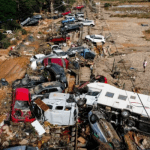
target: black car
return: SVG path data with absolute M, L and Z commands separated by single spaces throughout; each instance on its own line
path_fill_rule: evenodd
M 68 24 L 60 28 L 60 30 L 62 33 L 66 33 L 74 31 L 79 31 L 82 26 L 83 25 L 75 24 Z
M 52 63 L 51 64 L 45 67 L 43 75 L 45 77 L 50 81 L 58 81 L 62 83 L 64 83 L 64 84 L 67 89 L 68 85 L 68 84 L 64 69 L 60 66 L 56 64 Z
M 47 78 L 46 78 L 42 76 L 26 76 L 26 77 L 22 79 L 18 79 L 16 80 L 12 83 L 12 87 L 13 89 L 19 87 L 24 87 L 28 88 L 33 87 L 44 82 L 47 82 L 48 81 Z

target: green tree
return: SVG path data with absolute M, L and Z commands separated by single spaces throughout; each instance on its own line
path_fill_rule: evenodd
M 6 21 L 8 19 L 16 19 L 16 2 L 12 0 L 0 0 L 0 20 L 2 21 Z

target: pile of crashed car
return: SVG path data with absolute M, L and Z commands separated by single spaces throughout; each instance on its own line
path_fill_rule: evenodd
M 71 12 L 67 13 L 63 13 L 66 19 L 62 21 L 62 25 L 60 29 L 61 35 L 60 37 L 49 37 L 49 40 L 52 51 L 50 54 L 36 54 L 30 58 L 30 67 L 32 71 L 22 79 L 18 79 L 12 83 L 12 90 L 13 88 L 10 121 L 16 124 L 22 122 L 31 124 L 30 129 L 31 130 L 31 126 L 35 129 L 34 138 L 38 137 L 38 139 L 29 143 L 23 144 L 25 145 L 19 147 L 23 149 L 35 149 L 30 145 L 34 145 L 40 149 L 65 149 L 69 150 L 78 148 L 83 149 L 129 149 L 123 136 L 130 131 L 139 132 L 142 134 L 150 134 L 150 119 L 149 121 L 150 107 L 149 96 L 119 89 L 107 83 L 107 79 L 103 76 L 100 75 L 96 76 L 92 75 L 90 81 L 84 82 L 77 86 L 74 86 L 72 92 L 66 93 L 68 86 L 68 82 L 66 74 L 72 74 L 76 77 L 81 66 L 91 66 L 96 54 L 89 48 L 73 44 L 67 51 L 63 51 L 61 43 L 65 42 L 71 38 L 68 35 L 69 32 L 80 30 L 83 26 L 88 25 L 93 27 L 95 25 L 93 20 L 84 19 L 84 13 L 71 14 Z M 85 40 L 91 41 L 94 45 L 98 42 L 105 43 L 104 37 L 100 35 L 86 35 Z M 143 149 L 136 142 L 134 142 L 136 149 Z M 26 130 L 25 133 L 30 135 L 31 132 Z M 49 137 L 46 141 L 42 136 Z M 52 134 L 58 135 L 54 139 Z M 81 22 L 74 23 L 79 20 Z M 22 128 L 24 131 L 24 126 Z

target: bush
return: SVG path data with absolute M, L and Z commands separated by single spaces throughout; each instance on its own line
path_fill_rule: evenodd
M 28 32 L 24 29 L 20 30 L 22 31 L 22 35 L 26 35 L 27 33 Z
M 104 5 L 105 9 L 107 6 L 107 8 L 111 6 L 111 4 L 109 3 L 105 3 Z
M 20 23 L 19 25 L 16 21 L 12 20 L 13 21 L 8 21 L 2 24 L 2 28 L 6 30 L 12 30 L 21 29 Z
M 1 40 L 2 46 L 2 48 L 7 49 L 11 44 L 10 43 L 10 39 L 8 38 L 4 38 L 6 39 Z
M 4 41 L 6 42 L 2 42 L 4 50 L 5 49 L 6 49 L 11 45 L 9 41 Z
M 6 35 L 1 33 L 0 31 L 0 40 L 4 39 L 5 37 L 6 39 Z
M 42 34 L 39 30 L 38 34 Z

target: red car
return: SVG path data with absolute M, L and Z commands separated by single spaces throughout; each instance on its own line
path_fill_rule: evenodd
M 60 65 L 62 68 L 64 63 L 65 66 L 67 70 L 68 69 L 69 63 L 70 62 L 66 59 L 56 58 L 45 58 L 43 62 L 44 66 L 46 67 L 48 64 L 53 63 Z
M 13 93 L 13 98 L 11 108 L 12 106 L 11 119 L 14 122 L 31 122 L 35 121 L 35 119 L 32 114 L 29 107 L 31 103 L 31 98 L 29 90 L 25 88 L 17 88 Z
M 81 9 L 85 7 L 82 5 L 77 5 L 79 6 L 75 7 L 77 9 Z
M 67 14 L 71 13 L 71 11 L 69 11 L 61 14 L 64 16 L 65 15 L 69 15 Z
M 71 38 L 68 36 L 66 37 L 50 37 L 50 42 L 65 42 Z

